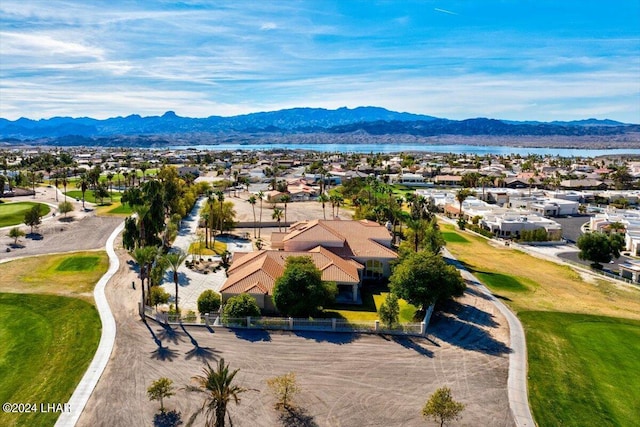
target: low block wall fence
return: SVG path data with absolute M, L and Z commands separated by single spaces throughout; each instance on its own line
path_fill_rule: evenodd
M 422 336 L 426 335 L 427 322 L 423 321 L 418 323 L 404 323 L 388 327 L 377 320 L 371 321 L 352 322 L 341 319 L 306 319 L 286 317 L 250 317 L 234 318 L 223 320 L 219 314 L 211 314 L 184 316 L 180 317 L 176 314 L 171 314 L 155 310 L 153 307 L 145 306 L 141 313 L 147 318 L 165 325 L 188 325 L 214 327 L 271 330 L 339 332 L 353 332 L 379 334 L 389 334 L 413 336 Z

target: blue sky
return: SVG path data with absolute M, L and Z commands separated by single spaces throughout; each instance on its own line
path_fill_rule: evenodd
M 0 116 L 11 119 L 63 116 L 104 118 L 128 114 L 159 115 L 168 110 L 190 117 L 224 116 L 297 107 L 342 107 L 373 106 L 455 119 L 486 117 L 516 120 L 569 120 L 593 117 L 640 123 L 640 0 L 580 1 L 477 0 L 443 1 L 380 0 L 220 1 L 27 1 L 1 0 L 0 5 Z

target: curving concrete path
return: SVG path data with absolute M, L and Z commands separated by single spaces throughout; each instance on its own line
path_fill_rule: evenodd
M 515 423 L 518 427 L 534 427 L 536 426 L 531 413 L 528 401 L 527 374 L 527 351 L 524 331 L 519 319 L 476 278 L 444 247 L 443 253 L 445 257 L 449 258 L 456 267 L 460 270 L 462 277 L 472 283 L 474 287 L 486 295 L 487 299 L 492 302 L 505 317 L 509 325 L 511 353 L 509 355 L 508 391 L 509 403 Z
M 57 427 L 73 427 L 77 422 L 85 406 L 104 370 L 110 358 L 115 341 L 116 329 L 116 324 L 105 295 L 105 286 L 112 277 L 118 270 L 120 263 L 114 249 L 114 241 L 124 227 L 124 221 L 112 233 L 106 243 L 106 248 L 110 263 L 109 269 L 98 282 L 94 290 L 94 298 L 100 317 L 102 325 L 101 339 L 95 355 L 83 377 L 68 402 L 70 410 L 69 412 L 62 412 L 55 425 Z

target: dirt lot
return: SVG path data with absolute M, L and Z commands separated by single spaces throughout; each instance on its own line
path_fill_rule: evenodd
M 240 407 L 230 406 L 235 426 L 275 426 L 283 424 L 273 407 L 274 401 L 266 386 L 265 379 L 288 372 L 295 372 L 302 390 L 297 401 L 304 416 L 292 425 L 343 426 L 425 426 L 419 411 L 429 395 L 438 387 L 448 385 L 453 389 L 454 397 L 467 405 L 460 425 L 513 426 L 507 399 L 508 333 L 506 322 L 491 304 L 472 290 L 462 299 L 449 307 L 450 315 L 435 316 L 428 340 L 345 334 L 297 333 L 215 330 L 195 327 L 167 330 L 153 322 L 143 323 L 135 313 L 139 293 L 130 287 L 136 276 L 126 261 L 127 255 L 120 249 L 123 262 L 117 275 L 107 287 L 107 295 L 117 321 L 116 344 L 109 364 L 80 418 L 78 426 L 109 425 L 150 425 L 159 404 L 147 400 L 146 389 L 152 381 L 162 376 L 170 377 L 178 388 L 185 388 L 192 376 L 200 374 L 205 361 L 214 364 L 221 356 L 235 369 L 241 369 L 236 379 L 240 386 L 260 390 L 244 393 Z M 201 404 L 202 395 L 179 390 L 165 405 L 181 412 L 185 421 Z M 195 425 L 204 425 L 202 417 Z

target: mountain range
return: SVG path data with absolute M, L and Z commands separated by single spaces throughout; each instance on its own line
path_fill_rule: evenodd
M 605 136 L 635 134 L 640 133 L 640 125 L 623 123 L 611 120 L 590 119 L 566 122 L 519 122 L 480 118 L 461 120 L 452 120 L 423 115 L 391 111 L 378 107 L 359 107 L 354 109 L 344 108 L 333 110 L 318 108 L 297 108 L 268 112 L 254 113 L 229 117 L 215 116 L 200 118 L 181 117 L 170 111 L 160 116 L 143 117 L 135 115 L 105 119 L 60 117 L 37 120 L 22 118 L 12 121 L 0 117 L 0 140 L 6 144 L 38 140 L 44 143 L 67 145 L 83 145 L 92 140 L 130 140 L 134 137 L 151 138 L 157 143 L 159 137 L 169 143 L 177 138 L 188 141 L 190 135 L 201 141 L 203 135 L 213 138 L 223 138 L 227 142 L 253 135 L 271 135 L 278 136 L 308 134 L 408 135 L 419 137 L 429 137 L 445 135 L 478 136 L 562 136 L 566 137 L 585 136 Z

